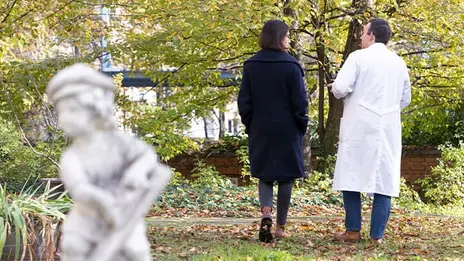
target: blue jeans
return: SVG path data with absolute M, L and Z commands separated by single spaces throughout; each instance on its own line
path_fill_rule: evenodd
M 389 196 L 378 194 L 374 194 L 374 200 L 372 209 L 371 220 L 370 237 L 374 239 L 379 239 L 383 237 L 387 223 L 389 218 L 391 206 L 391 197 Z M 344 205 L 346 217 L 345 218 L 345 226 L 347 231 L 360 231 L 362 224 L 361 209 L 362 211 L 361 203 L 361 199 L 360 192 L 343 191 Z

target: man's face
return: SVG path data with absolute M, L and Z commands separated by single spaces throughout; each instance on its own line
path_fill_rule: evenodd
M 369 23 L 363 27 L 363 33 L 361 37 L 361 47 L 363 48 L 367 48 L 374 43 L 375 43 L 375 37 L 373 33 L 369 33 L 370 25 L 370 23 Z

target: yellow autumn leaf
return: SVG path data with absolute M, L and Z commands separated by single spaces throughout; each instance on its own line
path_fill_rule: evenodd
M 233 34 L 229 31 L 227 34 L 227 39 L 230 39 L 232 35 Z

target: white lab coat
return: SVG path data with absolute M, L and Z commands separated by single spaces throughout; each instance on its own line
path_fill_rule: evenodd
M 333 190 L 376 193 L 395 197 L 399 197 L 400 183 L 400 171 L 402 147 L 400 111 L 411 102 L 411 91 L 408 70 L 404 61 L 396 54 L 388 49 L 384 44 L 376 43 L 367 48 L 351 53 L 339 72 L 332 86 L 332 92 L 337 99 L 344 98 L 344 110 L 340 125 L 339 142 L 333 185 Z

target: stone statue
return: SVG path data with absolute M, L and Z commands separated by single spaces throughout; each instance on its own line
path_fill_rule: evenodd
M 160 164 L 154 150 L 136 137 L 124 133 L 118 130 L 114 113 L 114 84 L 111 78 L 83 64 L 76 64 L 62 70 L 51 79 L 47 89 L 47 95 L 55 107 L 58 117 L 58 124 L 73 141 L 63 154 L 60 161 L 60 175 L 65 186 L 74 203 L 63 225 L 62 231 L 63 237 L 60 244 L 61 260 L 66 261 L 151 261 L 150 244 L 147 238 L 144 218 L 154 201 L 171 178 L 171 172 L 167 166 Z

